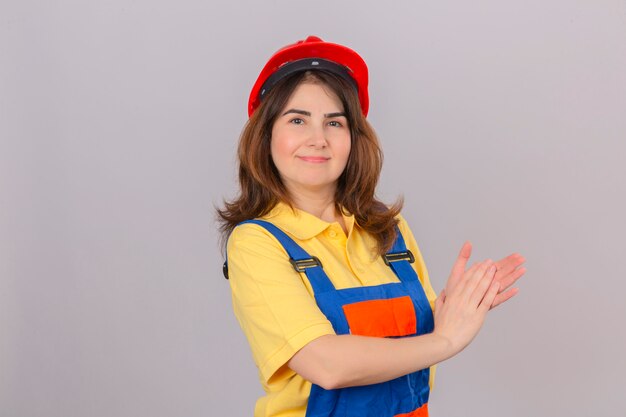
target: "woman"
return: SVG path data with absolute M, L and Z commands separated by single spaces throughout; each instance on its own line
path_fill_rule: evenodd
M 230 279 L 235 313 L 249 341 L 266 395 L 257 401 L 254 416 L 426 416 L 434 365 L 460 352 L 477 334 L 489 309 L 513 297 L 518 291 L 510 286 L 525 272 L 520 266 L 524 259 L 516 253 L 496 263 L 487 260 L 465 268 L 472 249 L 469 243 L 464 244 L 443 292 L 437 297 L 432 289 L 422 257 L 408 225 L 400 214 L 401 202 L 389 207 L 374 198 L 383 159 L 375 133 L 366 119 L 369 104 L 367 91 L 368 75 L 364 60 L 353 50 L 312 37 L 279 50 L 266 64 L 252 90 L 248 110 L 250 118 L 242 134 L 238 150 L 240 195 L 219 211 L 223 236 L 227 241 L 227 263 L 224 271 Z

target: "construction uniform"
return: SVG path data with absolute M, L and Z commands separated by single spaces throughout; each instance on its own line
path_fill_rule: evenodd
M 332 334 L 353 334 L 378 337 L 407 337 L 431 332 L 433 328 L 432 310 L 435 298 L 421 254 L 413 236 L 404 219 L 399 215 L 399 235 L 390 253 L 401 254 L 410 251 L 414 262 L 389 254 L 388 263 L 376 253 L 376 240 L 356 224 L 353 216 L 343 215 L 348 235 L 338 223 L 328 223 L 310 214 L 279 203 L 271 212 L 258 221 L 245 222 L 234 229 L 227 244 L 229 274 L 235 314 L 250 344 L 261 382 L 266 395 L 257 400 L 254 417 L 286 416 L 299 417 L 401 416 L 420 417 L 428 415 L 427 402 L 434 371 L 429 368 L 380 384 L 331 390 L 326 390 L 303 379 L 286 365 L 296 352 L 317 337 Z M 316 263 L 312 257 L 319 259 L 321 266 Z

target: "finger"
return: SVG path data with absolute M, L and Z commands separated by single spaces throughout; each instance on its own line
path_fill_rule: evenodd
M 463 275 L 465 271 L 466 265 L 471 255 L 472 247 L 471 242 L 466 241 L 463 245 L 456 259 L 451 272 L 450 277 L 446 286 L 447 290 L 453 289 L 460 280 Z
M 510 299 L 519 293 L 519 289 L 517 288 L 512 288 L 508 290 L 500 293 L 496 296 L 491 306 L 491 310 L 492 309 L 502 304 Z
M 487 262 L 488 267 L 480 278 L 477 282 L 469 300 L 470 304 L 476 307 L 480 304 L 484 297 L 486 293 L 489 289 L 494 279 L 496 267 L 494 264 L 488 264 Z
M 486 274 L 489 273 L 491 280 L 495 274 L 495 268 L 492 260 L 488 259 L 480 263 L 480 264 L 467 280 L 466 288 L 467 294 L 471 295 Z M 492 265 L 494 268 L 491 269 Z
M 508 274 L 514 270 L 525 262 L 525 258 L 521 255 L 517 253 L 514 253 L 496 262 L 499 272 L 504 275 Z
M 478 269 L 482 263 L 478 262 L 474 262 L 471 266 L 463 275 L 459 281 L 454 286 L 450 288 L 447 285 L 445 290 L 447 297 L 462 293 L 464 289 L 467 285 L 473 275 Z
M 513 269 L 518 266 L 525 262 L 525 258 L 520 254 L 516 253 L 513 253 L 496 262 L 501 269 Z
M 474 292 L 479 284 L 481 279 L 486 273 L 488 268 L 492 265 L 491 260 L 487 260 L 473 265 L 464 275 L 464 279 L 458 286 L 458 296 L 466 302 L 470 303 Z M 473 305 L 477 306 L 479 301 L 473 301 Z
M 499 277 L 496 273 L 496 279 L 500 284 L 500 291 L 503 292 L 516 282 L 520 278 L 526 273 L 526 268 L 522 267 L 513 271 L 509 275 Z
M 490 308 L 499 290 L 499 284 L 497 281 L 493 281 L 489 287 L 478 308 L 481 313 L 486 313 Z

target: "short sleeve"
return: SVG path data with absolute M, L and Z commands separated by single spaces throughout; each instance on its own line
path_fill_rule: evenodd
M 311 341 L 321 336 L 334 333 L 332 325 L 318 307 L 313 296 L 309 291 L 300 274 L 292 268 L 285 250 L 272 234 L 262 227 L 254 224 L 245 224 L 235 228 L 228 241 L 227 250 L 229 274 L 234 312 L 250 345 L 255 363 L 259 369 L 261 378 L 266 382 L 302 348 Z

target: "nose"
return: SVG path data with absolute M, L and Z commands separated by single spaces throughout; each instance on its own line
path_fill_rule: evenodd
M 328 144 L 327 142 L 324 127 L 316 125 L 311 127 L 311 129 L 307 143 L 308 146 L 316 148 L 325 148 Z

